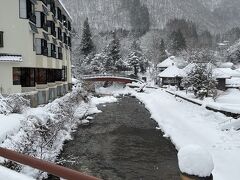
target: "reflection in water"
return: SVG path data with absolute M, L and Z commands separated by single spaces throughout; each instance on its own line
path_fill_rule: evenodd
M 150 119 L 150 114 L 139 101 L 130 97 L 124 97 L 117 103 L 113 103 L 106 106 L 98 106 L 104 112 L 96 115 L 91 126 L 89 127 L 80 127 L 74 135 L 74 140 L 66 143 L 60 158 L 67 160 L 63 165 L 104 179 L 111 179 L 116 180 L 121 179 L 168 180 L 179 180 L 179 172 L 177 164 L 177 153 L 174 147 L 169 140 L 165 139 L 160 131 L 156 129 L 157 123 Z

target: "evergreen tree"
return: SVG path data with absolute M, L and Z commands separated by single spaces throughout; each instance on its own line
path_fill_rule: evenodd
M 106 70 L 108 71 L 115 70 L 116 68 L 116 64 L 119 60 L 120 62 L 121 57 L 120 52 L 120 42 L 117 36 L 116 32 L 113 33 L 113 38 L 109 45 L 108 44 L 107 51 L 107 56 L 108 56 L 105 66 L 106 66 Z
M 176 33 L 175 31 L 173 32 L 172 33 L 170 37 L 171 42 L 170 47 L 174 54 L 175 54 L 185 49 L 186 49 L 187 45 L 186 47 L 186 41 L 181 31 L 179 29 Z
M 209 97 L 210 96 L 215 97 L 217 94 L 217 87 L 216 89 L 217 84 L 216 80 L 213 78 L 212 73 L 212 69 L 208 67 L 208 64 L 198 63 L 195 67 L 188 75 L 187 77 L 183 79 L 183 84 L 186 89 L 187 89 L 190 87 L 191 87 L 196 97 L 202 99 L 205 97 Z
M 159 48 L 160 54 L 160 58 L 159 56 L 160 60 L 159 58 L 160 62 L 164 61 L 167 57 L 167 55 L 164 41 L 165 40 L 161 39 L 161 43 Z
M 81 54 L 83 54 L 86 58 L 92 51 L 93 53 L 94 48 L 94 44 L 92 40 L 92 35 L 90 30 L 89 21 L 88 23 L 88 18 L 86 18 L 85 22 L 84 20 L 83 30 L 81 43 L 80 48 Z
M 146 72 L 147 66 L 148 66 L 148 62 L 144 55 L 143 54 L 141 49 L 139 45 L 136 40 L 134 40 L 132 45 L 131 48 L 131 52 L 128 57 L 128 64 L 132 67 L 134 71 L 134 75 L 136 75 L 136 77 L 139 71 L 143 73 Z

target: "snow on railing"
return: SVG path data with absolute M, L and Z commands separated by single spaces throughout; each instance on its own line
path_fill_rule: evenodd
M 120 79 L 129 80 L 135 82 L 143 83 L 144 82 L 138 79 L 129 78 L 127 75 L 122 75 L 106 74 L 94 74 L 92 75 L 82 75 L 81 78 L 83 80 L 95 79 L 100 78 L 105 78 Z

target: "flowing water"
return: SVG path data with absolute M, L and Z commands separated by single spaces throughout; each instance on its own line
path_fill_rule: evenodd
M 95 115 L 91 126 L 79 128 L 74 135 L 74 139 L 66 143 L 62 152 L 59 158 L 67 160 L 63 164 L 63 165 L 77 170 L 81 172 L 85 172 L 91 175 L 104 179 L 118 180 L 123 179 L 136 180 L 179 180 L 179 171 L 177 163 L 177 153 L 174 147 L 168 139 L 164 138 L 162 132 L 156 129 L 157 123 L 150 118 L 150 114 L 138 100 L 132 97 L 123 97 L 116 103 L 97 106 L 103 113 Z

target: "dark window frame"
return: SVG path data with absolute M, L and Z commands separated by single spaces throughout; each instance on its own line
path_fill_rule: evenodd
M 0 31 L 0 48 L 4 47 L 4 35 L 3 37 L 4 32 L 2 31 Z

